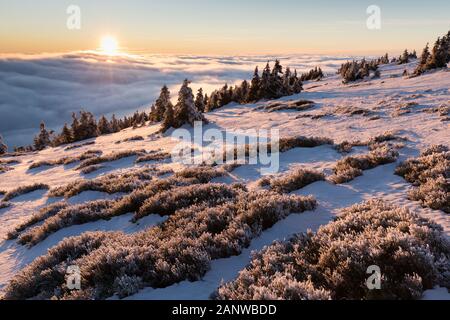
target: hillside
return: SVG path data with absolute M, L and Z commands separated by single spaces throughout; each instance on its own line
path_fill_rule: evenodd
M 340 76 L 330 75 L 319 82 L 306 82 L 302 93 L 277 100 L 243 105 L 232 104 L 205 115 L 209 122 L 203 129 L 213 128 L 238 134 L 240 130 L 259 129 L 279 129 L 281 138 L 318 137 L 332 139 L 335 144 L 319 143 L 311 148 L 293 146 L 280 153 L 280 177 L 300 169 L 323 173 L 323 177 L 302 186 L 285 185 L 281 178 L 272 184 L 286 188 L 279 197 L 268 195 L 260 201 L 279 205 L 286 211 L 273 213 L 276 218 L 260 225 L 241 226 L 243 235 L 235 246 L 226 247 L 205 261 L 196 261 L 204 272 L 186 279 L 172 270 L 173 278 L 163 279 L 152 287 L 138 283 L 139 290 L 124 291 L 120 296 L 135 299 L 207 299 L 224 282 L 232 281 L 250 263 L 252 250 L 258 251 L 278 240 L 287 239 L 296 234 L 318 229 L 330 223 L 340 210 L 376 198 L 410 211 L 441 226 L 446 241 L 450 241 L 450 215 L 442 210 L 432 209 L 407 196 L 413 185 L 395 173 L 398 165 L 434 145 L 450 146 L 449 110 L 450 106 L 450 74 L 448 69 L 429 73 L 413 78 L 402 77 L 405 65 L 389 64 L 380 67 L 381 77 L 343 85 Z M 199 178 L 199 172 L 188 173 L 183 165 L 172 162 L 168 155 L 177 142 L 170 137 L 170 132 L 158 135 L 159 125 L 147 125 L 73 144 L 22 155 L 1 157 L 6 172 L 0 174 L 0 190 L 8 201 L 0 196 L 0 288 L 4 291 L 9 282 L 27 266 L 63 240 L 92 231 L 120 231 L 124 233 L 106 240 L 108 250 L 120 243 L 130 251 L 139 250 L 130 243 L 140 240 L 149 229 L 162 223 L 162 232 L 154 237 L 178 243 L 174 233 L 171 239 L 163 228 L 178 230 L 167 212 L 172 210 L 174 214 L 184 210 L 185 220 L 199 219 L 194 212 L 204 212 L 204 204 L 196 203 L 194 209 L 181 206 L 185 194 L 201 197 L 194 192 L 208 181 L 218 190 L 207 190 L 206 200 L 223 209 L 222 197 L 230 197 L 243 206 L 268 186 L 262 182 L 261 165 L 243 165 L 234 167 L 200 168 L 206 177 Z M 384 148 L 397 155 L 390 160 L 378 160 L 349 181 L 332 183 L 334 170 L 339 160 L 349 156 L 359 157 Z M 147 202 L 154 194 L 142 198 L 148 208 L 134 211 L 125 206 L 122 210 L 110 211 L 121 199 L 154 181 L 176 179 L 167 190 L 173 191 Z M 96 200 L 109 200 L 97 203 L 97 213 L 87 212 L 84 217 L 74 217 L 85 209 L 83 205 Z M 446 288 L 425 291 L 424 297 L 450 298 Z M 9 233 L 40 211 L 42 216 L 21 228 L 14 237 Z M 305 109 L 292 107 L 301 100 L 311 101 Z M 192 189 L 188 189 L 192 176 L 199 180 Z M 405 66 L 411 73 L 417 63 L 412 61 Z M 126 278 L 124 287 L 133 287 L 134 280 Z M 103 289 L 106 296 L 117 298 L 109 288 Z M 62 207 L 66 210 L 60 221 L 55 220 Z M 309 194 L 317 200 L 317 208 L 310 203 Z M 32 192 L 19 190 L 35 184 Z M 237 189 L 246 186 L 244 197 Z M 238 209 L 235 219 L 243 219 Z M 97 252 L 94 246 L 85 253 Z M 348 147 L 343 153 L 337 146 Z M 169 267 L 158 265 L 159 271 Z M 53 205 L 53 210 L 41 210 Z M 291 208 L 293 200 L 298 205 Z M 186 221 L 186 229 L 192 227 Z M 91 185 L 84 180 L 94 181 Z

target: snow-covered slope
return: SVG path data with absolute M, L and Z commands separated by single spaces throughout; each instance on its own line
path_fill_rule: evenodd
M 417 203 L 407 199 L 407 192 L 411 186 L 402 178 L 393 174 L 398 162 L 419 154 L 421 150 L 435 144 L 443 144 L 449 146 L 450 134 L 449 122 L 436 112 L 425 112 L 444 105 L 450 106 L 450 71 L 439 71 L 414 78 L 401 77 L 405 66 L 388 65 L 381 67 L 381 78 L 344 85 L 338 76 L 331 75 L 321 81 L 304 84 L 305 91 L 299 95 L 282 98 L 281 102 L 302 99 L 314 101 L 314 108 L 304 111 L 284 111 L 268 112 L 258 108 L 271 102 L 243 105 L 230 105 L 206 115 L 210 123 L 203 129 L 214 128 L 229 132 L 250 129 L 279 129 L 281 137 L 302 136 L 316 136 L 332 138 L 337 144 L 343 141 L 368 140 L 389 130 L 407 139 L 397 162 L 365 171 L 363 175 L 346 184 L 335 185 L 325 181 L 316 182 L 294 193 L 305 195 L 314 194 L 320 206 L 314 213 L 309 212 L 302 215 L 292 215 L 265 231 L 239 256 L 213 261 L 211 269 L 202 281 L 184 282 L 162 289 L 145 289 L 130 298 L 143 299 L 207 299 L 222 281 L 231 281 L 250 260 L 250 251 L 260 249 L 274 241 L 327 224 L 340 209 L 375 197 L 379 197 L 408 208 L 440 224 L 450 238 L 450 216 L 442 211 L 423 208 Z M 161 150 L 169 153 L 176 143 L 170 136 L 155 135 L 160 126 L 151 125 L 135 129 L 128 129 L 118 133 L 96 138 L 95 143 L 69 150 L 65 146 L 47 149 L 36 153 L 14 157 L 19 163 L 9 165 L 12 170 L 0 174 L 0 190 L 8 191 L 35 183 L 46 183 L 51 189 L 81 179 L 93 179 L 109 173 L 126 172 L 149 166 L 164 169 L 181 170 L 181 165 L 162 160 L 136 164 L 134 156 L 104 163 L 100 170 L 84 175 L 76 168 L 78 164 L 49 166 L 29 169 L 32 163 L 77 156 L 88 150 L 100 150 L 105 155 L 115 152 L 144 149 L 148 151 Z M 4 286 L 18 271 L 66 237 L 96 230 L 122 230 L 131 234 L 165 220 L 157 215 L 148 216 L 137 224 L 130 222 L 132 214 L 115 217 L 108 221 L 92 222 L 59 230 L 32 248 L 27 248 L 11 240 L 3 240 L 9 231 L 44 206 L 62 199 L 50 198 L 46 190 L 39 190 L 11 199 L 11 206 L 0 210 L 0 288 Z M 320 170 L 330 175 L 333 164 L 344 156 L 328 145 L 309 149 L 297 148 L 280 154 L 280 171 L 284 172 L 297 167 Z M 217 178 L 213 181 L 226 183 L 241 182 L 251 188 L 258 188 L 256 181 L 261 178 L 261 167 L 257 165 L 244 165 L 232 171 L 227 177 Z M 69 199 L 69 203 L 78 203 L 98 199 L 111 199 L 122 195 L 87 191 Z M 357 111 L 353 116 L 345 112 L 343 107 L 367 110 L 367 115 Z M 135 136 L 142 136 L 144 140 L 115 143 Z M 351 154 L 367 152 L 367 147 L 356 147 Z M 415 63 L 411 63 L 405 67 L 412 70 Z M 447 294 L 441 290 L 441 297 Z

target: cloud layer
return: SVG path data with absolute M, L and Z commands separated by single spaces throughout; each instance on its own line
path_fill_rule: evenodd
M 162 84 L 168 85 L 174 97 L 182 80 L 186 78 L 191 79 L 194 90 L 202 86 L 207 93 L 221 86 L 225 83 L 233 84 L 241 80 L 251 78 L 254 68 L 257 64 L 262 68 L 268 60 L 274 60 L 273 56 L 250 56 L 236 57 L 218 56 L 128 55 L 109 57 L 93 52 L 78 52 L 69 54 L 29 56 L 0 56 L 0 131 L 9 146 L 29 144 L 41 121 L 45 121 L 48 127 L 57 130 L 66 122 L 71 122 L 71 113 L 83 109 L 93 112 L 96 116 L 104 114 L 110 116 L 114 113 L 119 116 L 129 114 L 138 109 L 148 108 L 157 97 Z M 280 56 L 282 64 L 303 72 L 319 64 L 325 72 L 334 72 L 346 57 L 310 56 Z

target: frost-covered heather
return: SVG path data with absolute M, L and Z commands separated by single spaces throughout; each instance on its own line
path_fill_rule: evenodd
M 363 171 L 374 168 L 380 165 L 391 163 L 396 161 L 399 155 L 398 151 L 393 148 L 383 146 L 363 155 L 350 156 L 338 161 L 333 170 L 334 174 L 328 178 L 329 180 L 336 184 L 346 183 L 363 174 Z
M 360 146 L 367 146 L 367 143 L 359 141 L 354 141 L 350 142 L 348 141 L 344 141 L 338 144 L 335 144 L 334 147 L 335 148 L 337 152 L 344 154 L 350 153 L 353 149 L 353 147 Z
M 43 240 L 53 233 L 61 229 L 74 225 L 78 225 L 103 219 L 107 219 L 112 217 L 109 209 L 113 206 L 114 201 L 104 200 L 98 200 L 96 201 L 88 202 L 81 204 L 63 207 L 59 210 L 55 208 L 53 211 L 48 210 L 48 212 L 53 214 L 53 215 L 46 217 L 44 221 L 41 225 L 31 228 L 18 236 L 18 241 L 19 244 L 31 246 L 35 245 Z
M 198 180 L 202 183 L 210 182 L 212 179 L 224 176 L 229 172 L 233 171 L 237 165 L 233 164 L 226 164 L 219 167 L 215 166 L 201 165 L 203 166 L 189 167 L 174 174 L 177 177 L 189 179 L 194 178 Z
M 0 159 L 0 165 L 13 165 L 21 163 L 19 160 L 14 159 L 10 159 L 4 160 L 6 159 Z
M 264 110 L 270 113 L 272 112 L 288 110 L 300 111 L 304 111 L 312 108 L 315 106 L 315 102 L 308 100 L 300 100 L 296 101 L 280 102 L 270 103 L 254 109 L 257 110 Z
M 4 173 L 11 170 L 13 169 L 8 166 L 4 165 L 2 165 L 0 163 L 0 173 Z
M 35 184 L 24 186 L 19 187 L 10 191 L 8 191 L 2 199 L 2 201 L 8 201 L 16 197 L 38 190 L 48 190 L 49 186 L 45 184 L 41 183 L 35 183 Z
M 286 242 L 278 242 L 255 255 L 250 265 L 242 271 L 237 279 L 220 287 L 217 291 L 216 298 L 226 300 L 258 300 L 281 299 L 295 300 L 304 299 L 308 300 L 325 299 L 419 299 L 424 291 L 438 285 L 450 288 L 450 244 L 443 234 L 441 227 L 429 221 L 422 219 L 406 210 L 378 200 L 372 200 L 343 210 L 334 222 L 320 228 L 315 234 L 311 232 L 297 236 Z M 379 266 L 382 274 L 381 290 L 369 290 L 366 283 L 368 277 L 367 268 L 373 265 Z
M 102 151 L 98 150 L 89 150 L 78 156 L 70 157 L 64 157 L 59 159 L 53 160 L 44 160 L 37 162 L 32 163 L 29 167 L 29 171 L 30 170 L 46 166 L 68 165 L 77 162 L 98 157 L 102 154 Z
M 61 202 L 57 202 L 49 205 L 42 208 L 36 213 L 35 213 L 25 221 L 17 226 L 12 230 L 8 232 L 7 237 L 8 240 L 16 239 L 19 235 L 22 232 L 28 228 L 53 216 L 69 205 L 66 202 L 62 201 Z
M 321 181 L 325 180 L 325 175 L 322 173 L 315 170 L 311 170 L 298 168 L 277 177 L 270 178 L 266 177 L 259 181 L 261 186 L 268 186 L 272 190 L 279 193 L 289 193 L 293 191 L 298 190 L 308 185 L 317 181 Z
M 117 144 L 129 142 L 138 141 L 143 141 L 144 139 L 144 137 L 137 135 L 135 136 L 134 136 L 121 140 L 114 142 Z
M 334 112 L 339 115 L 354 116 L 358 115 L 367 116 L 372 114 L 373 113 L 369 110 L 363 108 L 352 106 L 339 106 L 334 109 Z
M 80 170 L 81 173 L 86 175 L 92 173 L 101 169 L 105 167 L 102 165 L 92 165 L 87 167 L 86 167 Z
M 413 107 L 419 106 L 418 105 L 418 103 L 414 102 L 409 102 L 405 103 L 395 106 L 393 111 L 390 114 L 390 116 L 395 118 L 396 117 L 402 116 L 406 114 L 411 114 L 409 113 L 413 112 Z
M 297 137 L 286 137 L 280 139 L 280 152 L 285 152 L 295 148 L 313 148 L 319 146 L 328 144 L 331 145 L 333 144 L 333 140 L 328 138 L 322 137 L 309 137 L 299 136 Z
M 2 209 L 7 208 L 11 206 L 11 203 L 7 202 L 0 202 L 0 209 Z
M 159 161 L 169 159 L 171 156 L 171 154 L 166 152 L 160 151 L 152 151 L 147 154 L 140 156 L 136 159 L 136 163 L 139 163 L 153 161 Z
M 240 254 L 243 248 L 248 247 L 252 239 L 287 215 L 315 209 L 316 201 L 311 197 L 279 195 L 268 191 L 248 193 L 242 190 L 237 199 L 211 208 L 206 204 L 197 205 L 177 211 L 163 224 L 135 234 L 127 235 L 120 232 L 113 233 L 97 232 L 84 234 L 80 236 L 66 239 L 48 251 L 46 255 L 38 258 L 13 278 L 5 289 L 4 299 L 26 299 L 30 298 L 43 299 L 55 298 L 60 299 L 102 299 L 117 294 L 122 297 L 135 293 L 142 285 L 157 288 L 166 287 L 184 280 L 197 281 L 209 270 L 211 260 Z M 66 287 L 65 272 L 68 265 L 79 265 L 82 278 L 82 291 L 71 291 Z
M 99 177 L 92 180 L 80 179 L 65 185 L 51 189 L 49 193 L 49 197 L 64 197 L 69 198 L 79 194 L 85 191 L 97 191 L 112 194 L 121 192 L 126 193 L 130 192 L 150 182 L 157 173 L 159 171 L 154 168 L 143 168 L 145 169 L 140 169 L 129 172 L 116 174 L 114 173 Z
M 447 146 L 440 145 L 424 150 L 418 158 L 408 160 L 398 166 L 395 173 L 399 175 L 414 186 L 408 194 L 411 200 L 419 201 L 424 206 L 437 210 L 442 210 L 447 213 L 450 213 L 450 152 Z
M 134 222 L 150 214 L 158 214 L 163 216 L 172 214 L 178 210 L 191 206 L 195 204 L 206 203 L 211 206 L 215 206 L 219 204 L 230 200 L 236 197 L 238 189 L 242 186 L 230 186 L 223 184 L 213 184 L 210 183 L 198 185 L 177 187 L 160 193 L 147 199 L 133 217 Z
M 147 152 L 144 150 L 127 150 L 125 151 L 113 152 L 113 153 L 106 155 L 92 158 L 84 160 L 77 168 L 77 170 L 80 170 L 86 167 L 103 163 L 115 161 L 120 159 L 129 157 L 134 156 L 141 156 L 145 154 Z
M 110 218 L 128 213 L 135 212 L 135 221 L 149 214 L 169 215 L 182 208 L 197 203 L 206 202 L 216 205 L 236 196 L 236 190 L 243 187 L 237 185 L 229 187 L 225 185 L 213 184 L 207 184 L 211 179 L 224 175 L 227 171 L 223 168 L 204 167 L 189 168 L 179 172 L 174 176 L 163 179 L 153 179 L 155 169 L 151 168 L 141 169 L 133 172 L 116 175 L 112 174 L 92 180 L 81 180 L 50 191 L 50 195 L 54 197 L 61 196 L 70 197 L 88 190 L 112 193 L 123 192 L 132 192 L 116 200 L 100 200 L 70 206 L 63 202 L 56 204 L 52 204 L 43 208 L 29 219 L 8 233 L 8 238 L 13 239 L 18 237 L 20 244 L 32 246 L 37 244 L 56 231 L 67 227 Z M 43 222 L 40 226 L 29 228 L 39 222 Z M 23 232 L 28 227 L 27 231 Z
M 72 145 L 65 148 L 65 151 L 67 151 L 80 148 L 85 146 L 94 145 L 95 143 L 95 141 L 91 141 L 87 142 L 79 144 Z

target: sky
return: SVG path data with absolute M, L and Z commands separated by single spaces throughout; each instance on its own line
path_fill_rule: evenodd
M 40 53 L 61 52 L 96 49 L 103 35 L 112 35 L 117 38 L 122 51 L 155 53 L 239 55 L 246 54 L 306 53 L 329 54 L 380 54 L 386 52 L 398 53 L 405 48 L 421 50 L 426 42 L 433 40 L 450 29 L 450 0 L 415 1 L 355 0 L 328 1 L 324 0 L 305 1 L 301 0 L 131 0 L 124 1 L 100 0 L 0 0 L 0 53 Z M 371 5 L 378 5 L 381 10 L 381 30 L 369 30 L 366 26 L 367 15 L 366 8 Z M 69 16 L 66 12 L 69 5 L 77 5 L 81 10 L 81 30 L 70 30 L 65 26 Z

